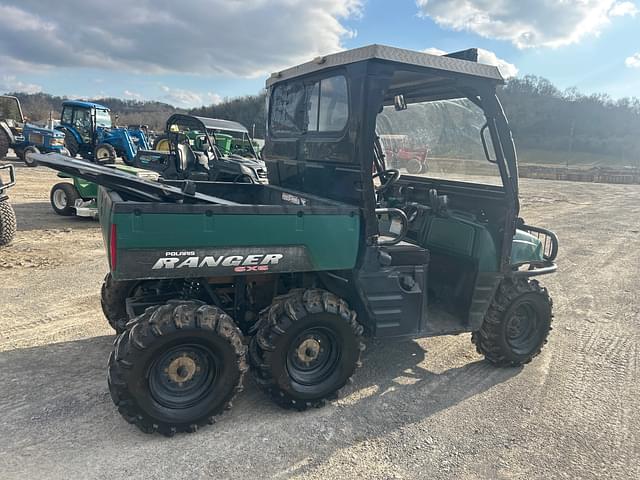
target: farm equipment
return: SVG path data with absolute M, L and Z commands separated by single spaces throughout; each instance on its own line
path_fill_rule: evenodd
M 65 133 L 65 145 L 72 158 L 78 155 L 87 160 L 99 163 L 113 163 L 117 157 L 121 157 L 127 165 L 132 163 L 138 149 L 148 150 L 150 148 L 143 126 L 134 126 L 129 128 L 113 126 L 109 109 L 97 103 L 75 100 L 73 101 L 63 101 L 60 125 L 56 127 Z
M 64 133 L 53 129 L 45 128 L 26 122 L 18 98 L 11 96 L 1 95 L 0 100 L 0 159 L 5 158 L 10 147 L 27 166 L 33 167 L 37 165 L 30 157 L 29 153 L 48 153 L 52 152 L 64 154 L 68 153 L 64 146 Z
M 102 288 L 102 308 L 118 335 L 109 359 L 108 372 L 110 395 L 124 418 L 147 433 L 195 432 L 229 407 L 250 364 L 257 385 L 279 405 L 298 410 L 320 406 L 343 386 L 359 366 L 364 337 L 410 338 L 470 332 L 477 350 L 496 366 L 524 365 L 540 353 L 551 328 L 552 303 L 547 291 L 533 277 L 554 272 L 558 243 L 552 231 L 526 225 L 519 214 L 517 164 L 511 133 L 495 91 L 503 81 L 496 67 L 475 63 L 476 50 L 441 57 L 378 45 L 333 54 L 274 74 L 267 81 L 269 103 L 266 145 L 269 185 L 182 181 L 149 182 L 98 166 L 82 167 L 78 162 L 53 155 L 37 157 L 41 163 L 100 184 L 98 199 L 101 226 L 110 268 Z M 457 100 L 475 105 L 486 123 L 476 132 L 489 161 L 499 172 L 500 186 L 422 177 L 403 177 L 397 169 L 388 168 L 376 130 L 376 118 L 383 109 L 407 110 L 417 103 Z
M 50 192 L 50 202 L 53 209 L 58 215 L 65 216 L 73 216 L 94 218 L 98 218 L 98 211 L 96 202 L 98 190 L 98 185 L 94 183 L 75 176 L 69 175 L 59 172 L 57 177 L 71 179 L 73 183 L 65 182 L 61 182 L 54 185 Z M 142 178 L 154 181 L 158 180 L 159 175 L 154 172 L 125 165 L 112 165 L 112 167 L 120 171 Z
M 9 201 L 7 190 L 15 185 L 15 171 L 12 164 L 0 165 L 0 246 L 8 245 L 13 240 L 17 227 L 16 218 L 15 213 Z M 6 172 L 8 175 L 8 179 L 3 176 Z
M 156 139 L 155 150 L 147 151 L 140 150 L 132 163 L 136 167 L 158 171 L 164 179 L 185 179 L 253 183 L 263 183 L 268 179 L 264 162 L 258 158 L 248 138 L 222 134 L 215 134 L 205 121 L 211 125 L 211 119 L 181 114 L 173 114 L 167 121 L 165 134 Z M 226 122 L 242 128 L 242 126 L 233 122 Z
M 408 173 L 413 175 L 427 172 L 428 167 L 427 162 L 428 148 L 424 147 L 420 148 L 415 148 L 410 144 L 408 135 L 396 134 L 388 134 L 384 135 L 379 135 L 385 154 L 387 166 L 390 168 L 404 168 Z

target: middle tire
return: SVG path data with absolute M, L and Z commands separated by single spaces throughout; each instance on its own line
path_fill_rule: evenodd
M 168 437 L 180 432 L 194 433 L 200 426 L 214 423 L 216 415 L 231 407 L 231 400 L 242 388 L 242 378 L 248 368 L 245 357 L 246 351 L 241 332 L 230 317 L 217 307 L 194 301 L 171 301 L 163 305 L 149 308 L 127 326 L 127 330 L 117 338 L 108 363 L 108 381 L 111 397 L 119 412 L 125 419 L 146 433 L 160 432 Z
M 268 310 L 263 312 L 258 333 L 252 338 L 249 353 L 255 379 L 261 389 L 268 393 L 276 403 L 285 408 L 304 410 L 310 407 L 321 407 L 327 399 L 335 397 L 337 391 L 345 385 L 359 364 L 360 352 L 365 349 L 361 339 L 363 328 L 356 320 L 356 313 L 350 309 L 346 302 L 330 292 L 318 289 L 305 290 L 295 290 L 286 295 L 276 298 Z

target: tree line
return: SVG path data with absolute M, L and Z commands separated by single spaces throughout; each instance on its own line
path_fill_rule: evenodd
M 601 158 L 603 164 L 640 166 L 640 98 L 625 98 L 614 100 L 605 94 L 584 95 L 574 88 L 560 90 L 545 78 L 530 76 L 511 79 L 499 91 L 500 98 L 508 117 L 518 149 L 525 154 L 530 150 L 539 158 L 544 157 L 546 153 L 564 156 L 563 158 L 577 158 L 585 154 L 591 158 Z M 163 102 L 126 100 L 114 98 L 95 99 L 97 103 L 103 104 L 119 115 L 118 123 L 122 125 L 133 124 L 148 124 L 152 129 L 162 130 L 169 115 L 179 111 L 207 117 L 236 120 L 255 133 L 256 138 L 264 138 L 266 119 L 266 99 L 263 93 L 228 99 L 218 104 L 186 110 L 181 110 Z M 46 121 L 50 111 L 54 111 L 54 118 L 58 118 L 64 98 L 43 93 L 31 94 L 17 93 L 25 113 L 33 121 Z

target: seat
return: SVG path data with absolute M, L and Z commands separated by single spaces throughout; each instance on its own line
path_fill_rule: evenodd
M 192 150 L 188 145 L 182 144 L 177 144 L 178 161 L 180 172 L 187 172 L 191 166 L 195 164 L 196 161 L 195 156 Z
M 400 266 L 427 265 L 429 262 L 429 251 L 424 248 L 414 244 L 402 241 L 397 244 L 393 245 L 380 246 L 379 249 L 381 253 L 381 263 L 388 266 Z

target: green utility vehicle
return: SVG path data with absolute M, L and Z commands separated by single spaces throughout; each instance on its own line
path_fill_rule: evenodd
M 109 391 L 122 416 L 145 432 L 193 432 L 229 407 L 250 364 L 257 385 L 281 406 L 300 410 L 321 405 L 343 387 L 359 365 L 364 337 L 410 338 L 470 332 L 477 350 L 498 367 L 528 364 L 542 349 L 551 327 L 553 302 L 534 276 L 554 272 L 558 242 L 552 231 L 526 225 L 519 217 L 517 162 L 511 134 L 495 90 L 503 82 L 497 68 L 476 63 L 476 50 L 441 57 L 376 45 L 330 55 L 272 75 L 267 82 L 269 105 L 265 155 L 268 165 L 269 185 L 179 181 L 152 184 L 95 165 L 80 172 L 73 161 L 57 156 L 37 156 L 40 162 L 100 183 L 98 203 L 102 230 L 110 266 L 102 290 L 102 306 L 108 320 L 118 333 L 108 364 Z M 406 135 L 412 122 L 433 150 L 448 151 L 447 161 L 430 168 L 430 177 L 405 176 L 386 166 L 375 123 L 384 114 L 386 126 L 398 124 Z M 437 126 L 439 111 L 446 127 Z

